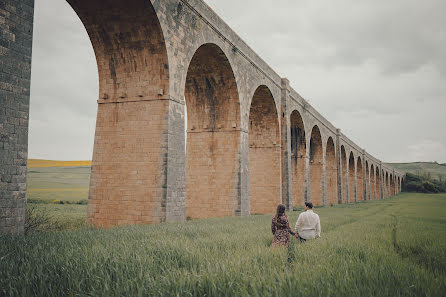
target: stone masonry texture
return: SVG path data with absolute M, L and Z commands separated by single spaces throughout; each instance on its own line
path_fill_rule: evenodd
M 26 182 L 29 106 L 33 18 L 34 0 L 1 0 L 0 5 L 0 233 L 23 233 L 24 225 L 26 201 Z
M 386 166 L 358 146 L 322 116 L 290 86 L 288 79 L 281 77 L 269 66 L 201 0 L 67 0 L 85 26 L 95 53 L 99 77 L 98 107 L 87 220 L 89 224 L 104 227 L 121 225 L 184 221 L 187 217 L 194 218 L 222 217 L 274 212 L 277 204 L 282 203 L 289 209 L 310 200 L 316 205 L 346 203 L 398 194 L 404 175 Z M 0 229 L 2 233 L 22 233 L 26 198 L 26 167 L 33 8 L 33 0 L 1 0 L 0 5 L 0 137 L 0 168 L 1 172 Z

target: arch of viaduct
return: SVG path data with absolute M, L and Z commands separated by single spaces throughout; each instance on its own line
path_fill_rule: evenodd
M 188 217 L 195 218 L 218 217 L 273 212 L 278 203 L 284 203 L 288 209 L 310 200 L 317 206 L 386 198 L 399 193 L 404 175 L 383 164 L 349 139 L 322 116 L 290 86 L 288 80 L 279 76 L 258 56 L 201 0 L 68 0 L 87 30 L 96 56 L 99 78 L 98 110 L 89 196 L 88 221 L 99 226 L 176 221 L 183 221 Z M 17 160 L 25 159 L 27 146 L 13 139 L 7 153 L 15 156 L 14 161 L 9 158 L 2 159 L 2 168 L 16 168 L 15 175 L 6 170 L 2 170 L 2 181 L 14 176 L 2 192 L 5 197 L 25 198 L 26 186 L 21 178 L 26 172 L 26 164 Z M 29 77 L 25 71 L 23 97 L 29 99 Z M 32 9 L 30 19 L 27 13 L 21 23 L 32 27 Z M 20 224 L 20 208 L 11 223 Z M 31 57 L 30 43 L 29 51 L 25 48 L 22 55 Z M 25 114 L 26 128 L 22 132 L 27 134 L 27 114 Z M 33 0 L 22 2 L 32 7 Z M 13 5 L 15 0 L 6 0 Z

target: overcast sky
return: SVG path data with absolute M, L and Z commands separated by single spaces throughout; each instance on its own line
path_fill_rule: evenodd
M 224 0 L 206 0 L 207 4 L 281 76 L 289 79 L 293 88 L 312 104 L 318 111 L 360 146 L 384 162 L 436 161 L 446 163 L 446 0 L 362 0 Z M 89 160 L 92 156 L 98 93 L 98 80 L 94 53 L 83 25 L 69 5 L 63 0 L 35 0 L 35 9 L 29 140 L 29 157 L 62 160 Z

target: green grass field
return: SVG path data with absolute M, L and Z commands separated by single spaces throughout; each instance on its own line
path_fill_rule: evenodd
M 390 199 L 315 209 L 322 219 L 322 238 L 299 245 L 294 239 L 289 249 L 271 249 L 270 215 L 189 221 L 185 223 L 167 223 L 155 225 L 123 227 L 108 229 L 83 228 L 67 231 L 34 233 L 26 236 L 0 238 L 0 296 L 393 296 L 445 296 L 446 288 L 446 195 L 404 194 Z M 60 205 L 61 209 L 48 209 L 53 213 L 60 213 L 68 205 Z M 293 226 L 299 213 L 291 213 L 290 218 Z M 73 212 L 73 216 L 85 219 L 85 213 Z M 37 207 L 49 207 L 38 203 Z
M 28 183 L 28 200 L 30 201 L 51 202 L 55 200 L 58 200 L 74 202 L 88 199 L 88 193 L 90 174 L 91 170 L 90 166 L 78 166 L 74 167 L 43 167 L 29 168 L 27 177 Z
M 434 179 L 439 179 L 446 180 L 446 164 L 442 164 L 431 162 L 413 162 L 411 163 L 385 163 L 388 165 L 400 171 L 405 172 L 409 172 L 413 174 L 420 175 L 429 173 Z

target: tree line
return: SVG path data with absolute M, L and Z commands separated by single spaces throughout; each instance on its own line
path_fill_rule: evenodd
M 437 180 L 433 178 L 430 172 L 419 172 L 418 174 L 406 173 L 406 177 L 402 184 L 402 192 L 410 192 L 431 193 L 446 193 L 446 178 L 440 175 Z

